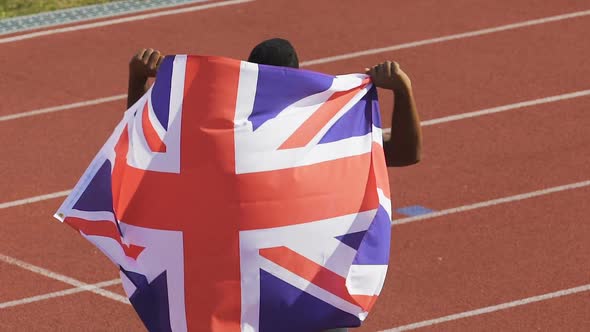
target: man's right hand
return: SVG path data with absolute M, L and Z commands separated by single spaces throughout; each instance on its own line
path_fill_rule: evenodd
M 158 68 L 164 58 L 164 56 L 157 50 L 151 48 L 139 50 L 132 58 L 129 64 L 129 72 L 130 80 L 137 81 L 146 81 L 150 77 L 155 77 Z
M 148 80 L 151 77 L 155 77 L 157 70 L 164 58 L 159 51 L 149 48 L 140 50 L 131 58 L 129 65 L 129 80 L 127 102 L 127 108 L 131 107 L 136 102 L 145 94 L 149 87 Z

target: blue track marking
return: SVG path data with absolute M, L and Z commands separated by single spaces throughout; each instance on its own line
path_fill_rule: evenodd
M 427 214 L 435 212 L 435 211 L 419 205 L 414 205 L 412 206 L 405 207 L 397 209 L 396 208 L 396 212 L 408 216 L 415 216 Z

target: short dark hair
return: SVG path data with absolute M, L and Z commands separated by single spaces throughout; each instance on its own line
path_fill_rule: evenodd
M 249 62 L 270 65 L 295 68 L 299 68 L 299 61 L 294 48 L 291 43 L 287 40 L 279 38 L 275 38 L 267 40 L 260 43 L 253 48 L 248 59 Z

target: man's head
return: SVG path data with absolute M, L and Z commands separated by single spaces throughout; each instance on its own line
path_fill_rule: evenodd
M 299 68 L 299 63 L 297 55 L 293 47 L 289 41 L 279 38 L 274 38 L 262 42 L 254 47 L 248 59 L 249 62 L 270 65 L 295 68 Z

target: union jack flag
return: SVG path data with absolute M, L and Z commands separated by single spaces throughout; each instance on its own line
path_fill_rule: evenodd
M 175 55 L 167 57 L 161 65 L 154 86 L 125 113 L 123 119 L 55 215 L 59 220 L 66 222 L 99 248 L 119 267 L 124 289 L 139 316 L 150 331 L 318 331 L 331 328 L 359 326 L 373 305 L 383 285 L 388 263 L 391 215 L 389 186 L 383 151 L 376 89 L 365 74 L 333 76 L 304 70 L 261 65 L 220 57 Z

